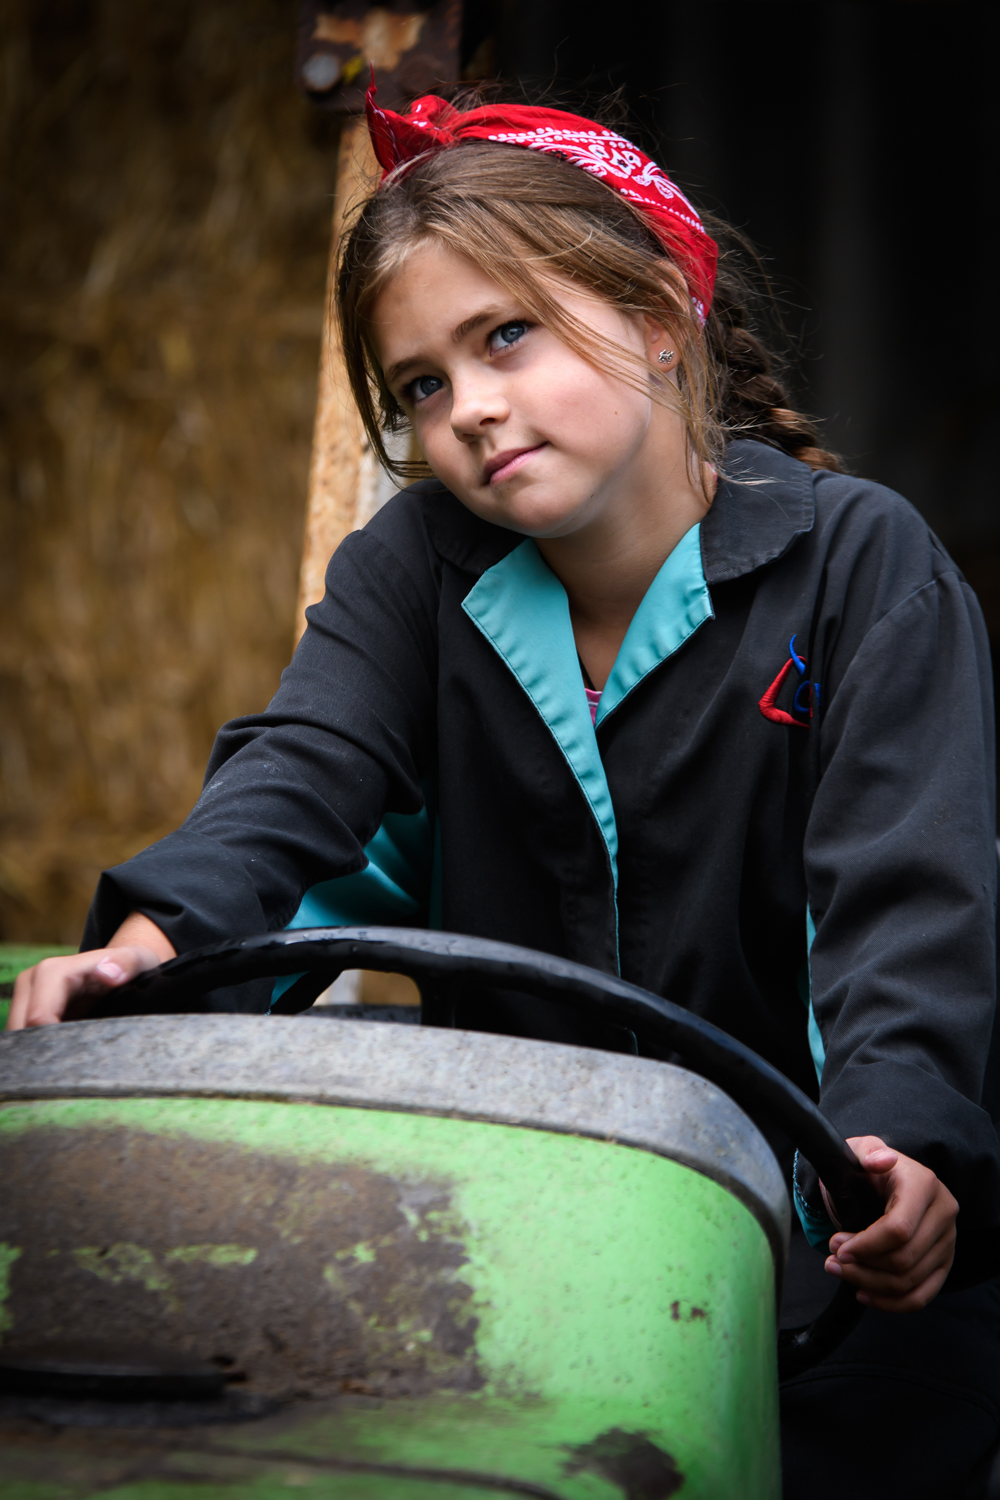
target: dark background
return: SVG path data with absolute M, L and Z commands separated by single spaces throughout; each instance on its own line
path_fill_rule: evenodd
M 796 395 L 822 421 L 825 438 L 852 469 L 897 488 L 918 506 L 970 577 L 985 607 L 995 647 L 1000 645 L 1000 510 L 994 457 L 998 434 L 998 302 L 995 288 L 996 184 L 1000 123 L 996 74 L 999 7 L 986 3 L 735 3 L 731 0 L 668 0 L 600 6 L 588 0 L 516 0 L 498 15 L 502 74 L 577 102 L 620 89 L 642 143 L 702 206 L 720 214 L 747 234 L 763 255 L 791 341 Z M 489 11 L 472 4 L 469 31 L 482 26 Z
M 176 826 L 195 798 L 216 725 L 265 706 L 290 651 L 321 333 L 339 122 L 295 89 L 296 0 L 5 0 L 0 7 L 0 940 L 76 942 L 97 873 Z M 992 456 L 996 433 L 998 316 L 993 280 L 997 146 L 995 3 L 720 3 L 716 1 L 466 0 L 463 61 L 485 55 L 507 80 L 579 107 L 620 89 L 640 142 L 703 205 L 730 219 L 759 246 L 792 341 L 795 393 L 851 468 L 898 488 L 921 509 L 978 590 L 1000 656 L 1000 516 Z

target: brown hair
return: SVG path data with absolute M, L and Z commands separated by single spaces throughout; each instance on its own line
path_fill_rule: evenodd
M 583 328 L 553 298 L 551 277 L 560 277 L 610 303 L 625 315 L 647 315 L 663 326 L 677 349 L 678 383 L 660 382 L 659 397 L 677 407 L 685 421 L 692 450 L 702 460 L 720 468 L 726 442 L 733 436 L 756 437 L 815 467 L 840 468 L 837 458 L 821 447 L 814 423 L 794 410 L 765 347 L 749 326 L 750 291 L 732 250 L 722 254 L 714 302 L 703 331 L 694 312 L 684 279 L 667 250 L 635 208 L 591 174 L 549 155 L 505 144 L 470 142 L 423 156 L 393 173 L 361 207 L 342 247 L 337 285 L 337 309 L 350 384 L 372 447 L 386 469 L 403 479 L 427 472 L 423 465 L 388 457 L 382 434 L 405 426 L 406 417 L 386 385 L 371 341 L 369 318 L 376 298 L 417 243 L 432 237 L 465 255 L 519 300 L 529 315 L 551 329 L 582 357 L 644 389 L 650 389 L 647 363 Z M 713 222 L 706 227 L 716 236 L 726 230 Z

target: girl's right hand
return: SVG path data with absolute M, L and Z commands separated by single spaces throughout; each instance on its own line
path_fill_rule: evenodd
M 15 1030 L 57 1023 L 63 1019 L 71 1002 L 82 1002 L 74 1007 L 74 1013 L 86 1014 L 86 999 L 123 985 L 144 971 L 155 967 L 176 955 L 173 946 L 161 931 L 146 917 L 134 912 L 122 925 L 107 948 L 67 956 L 48 958 L 17 976 L 6 1029 Z
M 955 1254 L 958 1202 L 931 1169 L 886 1145 L 878 1136 L 848 1137 L 848 1142 L 885 1204 L 885 1213 L 866 1229 L 854 1234 L 840 1231 L 832 1236 L 825 1270 L 856 1287 L 858 1302 L 888 1313 L 906 1313 L 921 1310 L 939 1294 L 951 1269 Z M 824 1187 L 823 1194 L 832 1218 L 834 1209 Z

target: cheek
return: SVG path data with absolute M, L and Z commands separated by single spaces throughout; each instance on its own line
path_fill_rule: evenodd
M 572 377 L 549 385 L 544 397 L 544 414 L 554 439 L 582 453 L 606 454 L 609 449 L 629 448 L 645 431 L 650 420 L 651 402 L 645 395 L 579 362 L 572 371 Z
M 445 469 L 454 473 L 470 462 L 468 446 L 457 439 L 446 412 L 439 416 L 429 417 L 415 424 L 415 434 L 426 459 L 441 478 Z

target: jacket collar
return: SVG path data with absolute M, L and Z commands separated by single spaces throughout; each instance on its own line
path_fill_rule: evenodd
M 513 550 L 485 571 L 463 601 L 462 609 L 508 667 L 550 731 L 588 803 L 604 839 L 613 882 L 617 884 L 617 834 L 612 803 L 586 699 L 567 598 L 563 585 L 543 560 L 532 539 L 522 539 Z
M 704 577 L 709 586 L 743 576 L 785 554 L 797 536 L 812 530 L 815 513 L 812 474 L 807 466 L 779 450 L 754 440 L 742 439 L 729 443 L 716 496 L 700 527 Z M 524 537 L 484 521 L 469 512 L 437 479 L 427 479 L 410 486 L 408 492 L 422 497 L 432 541 L 440 556 L 475 575 L 481 575 L 522 544 Z
M 702 556 L 705 578 L 709 585 L 741 577 L 785 554 L 797 536 L 812 530 L 815 515 L 812 473 L 806 465 L 775 448 L 746 439 L 732 442 L 726 452 L 722 478 L 714 500 L 701 525 Z
M 429 478 L 412 484 L 404 493 L 420 497 L 430 541 L 440 557 L 467 572 L 478 577 L 521 545 L 525 539 L 523 535 L 489 523 L 478 517 L 453 496 L 437 478 Z
M 613 805 L 586 698 L 565 589 L 530 539 L 525 539 L 485 571 L 463 600 L 462 609 L 514 675 L 550 732 L 585 797 L 605 843 L 613 887 L 617 888 L 617 832 Z M 599 727 L 639 683 L 685 643 L 713 613 L 702 566 L 699 527 L 697 523 L 679 542 L 658 573 L 630 625 L 603 692 L 597 717 Z

